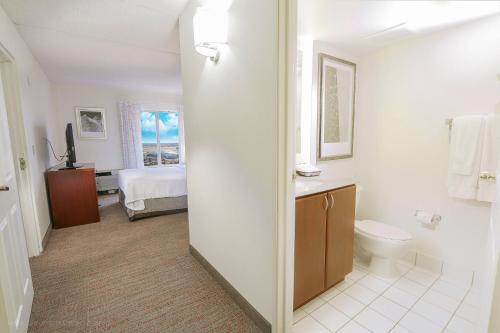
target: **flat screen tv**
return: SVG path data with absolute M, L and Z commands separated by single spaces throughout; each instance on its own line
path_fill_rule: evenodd
M 72 124 L 68 123 L 66 127 L 66 131 L 65 133 L 66 137 L 67 155 L 66 167 L 69 168 L 75 168 L 74 163 L 76 163 L 76 154 L 75 150 L 73 133 Z

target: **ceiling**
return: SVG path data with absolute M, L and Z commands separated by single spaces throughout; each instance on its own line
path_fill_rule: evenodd
M 0 0 L 0 4 L 7 13 L 52 82 L 76 84 L 91 84 L 126 89 L 152 90 L 178 93 L 182 91 L 180 68 L 178 18 L 188 0 Z
M 299 38 L 303 38 L 326 41 L 357 54 L 368 53 L 406 38 L 436 31 L 484 17 L 500 14 L 500 1 L 366 1 L 298 0 L 298 30 Z
M 182 89 L 180 70 L 178 19 L 188 0 L 0 0 L 0 4 L 5 10 L 52 82 L 59 83 L 99 85 L 127 89 L 180 93 Z M 298 28 L 300 37 L 328 41 L 357 53 L 366 53 L 409 37 L 442 29 L 483 17 L 500 13 L 500 2 L 488 1 L 368 1 L 298 0 Z

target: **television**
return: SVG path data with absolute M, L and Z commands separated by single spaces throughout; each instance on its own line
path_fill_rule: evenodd
M 74 162 L 75 164 L 76 162 L 76 154 L 75 150 L 73 133 L 72 124 L 68 123 L 66 127 L 66 131 L 65 133 L 66 137 L 67 155 L 66 168 L 75 168 Z

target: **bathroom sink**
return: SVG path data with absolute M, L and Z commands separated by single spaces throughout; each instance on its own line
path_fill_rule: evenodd
M 301 192 L 306 190 L 307 188 L 306 184 L 305 184 L 302 182 L 297 181 L 295 184 L 295 188 L 296 192 Z
M 342 179 L 336 180 L 326 179 L 321 177 L 297 177 L 295 184 L 295 193 L 296 197 L 299 197 L 316 193 L 327 191 L 338 188 L 354 184 L 353 179 Z
M 295 184 L 295 189 L 296 193 L 314 190 L 314 189 L 324 185 L 324 182 L 319 181 L 315 180 L 297 180 Z

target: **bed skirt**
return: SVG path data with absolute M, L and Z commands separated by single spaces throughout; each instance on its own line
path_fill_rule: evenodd
M 125 206 L 125 196 L 121 189 L 119 191 L 119 200 L 121 204 L 128 216 L 130 221 L 133 221 L 149 217 L 164 215 L 173 214 L 187 211 L 187 195 L 178 197 L 170 197 L 164 198 L 148 199 L 144 200 L 145 209 L 140 211 L 131 210 Z

